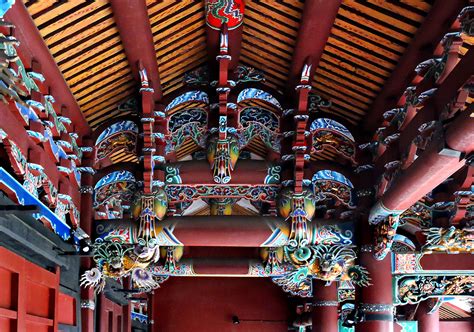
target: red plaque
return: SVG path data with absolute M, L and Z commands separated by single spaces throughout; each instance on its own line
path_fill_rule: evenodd
M 209 26 L 214 29 L 219 30 L 223 23 L 227 23 L 228 29 L 231 30 L 236 28 L 242 24 L 244 13 L 244 0 L 206 0 L 206 21 Z

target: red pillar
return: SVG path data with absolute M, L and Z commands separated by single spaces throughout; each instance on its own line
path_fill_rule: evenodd
M 83 173 L 81 177 L 81 220 L 80 227 L 90 236 L 92 236 L 92 218 L 93 212 L 92 208 L 93 204 L 92 200 L 93 176 L 88 173 Z M 95 331 L 94 320 L 96 304 L 95 294 L 93 288 L 81 288 L 81 320 L 82 332 L 91 332 Z M 90 257 L 81 258 L 81 271 L 83 271 L 92 268 L 92 262 Z M 92 166 L 93 161 L 89 155 L 88 157 L 83 159 L 83 166 Z
M 122 320 L 123 324 L 122 328 L 122 332 L 131 332 L 131 323 L 132 325 L 131 318 L 131 307 L 130 303 L 127 305 L 122 307 Z
M 367 287 L 362 287 L 360 291 L 359 304 L 359 312 L 365 314 L 365 320 L 356 325 L 356 332 L 394 332 L 393 321 L 392 278 L 391 267 L 391 260 L 390 255 L 380 262 L 373 257 L 371 250 L 364 249 L 360 254 L 360 265 L 366 267 L 371 277 L 371 285 Z M 369 248 L 368 245 L 362 248 Z
M 439 317 L 439 310 L 437 309 L 430 313 L 432 309 L 429 304 L 431 304 L 429 300 L 420 303 L 417 310 L 416 314 L 416 318 L 418 322 L 418 332 L 440 332 Z
M 321 332 L 338 332 L 338 312 L 337 289 L 335 281 L 329 286 L 325 286 L 325 282 L 318 280 L 313 280 L 313 304 L 312 327 L 312 331 Z

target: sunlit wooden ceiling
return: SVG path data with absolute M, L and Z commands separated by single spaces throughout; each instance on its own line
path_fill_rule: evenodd
M 86 1 L 82 0 L 66 1 L 42 0 L 40 1 L 25 1 L 26 6 L 45 41 L 87 120 L 92 127 L 96 127 L 108 119 L 124 114 L 118 111 L 118 104 L 135 94 L 136 88 L 114 19 L 109 0 Z
M 353 125 L 359 124 L 370 108 L 373 101 L 382 88 L 431 7 L 430 1 L 406 0 L 397 2 L 376 0 L 366 1 L 344 0 L 340 7 L 313 81 L 314 92 L 333 102 L 328 111 L 337 115 Z M 138 85 L 133 79 L 114 18 L 109 0 L 87 1 L 83 0 L 67 1 L 44 0 L 38 1 L 28 0 L 25 4 L 78 102 L 90 125 L 94 128 L 115 117 L 125 115 L 129 111 L 119 111 L 118 104 L 136 95 Z M 166 1 L 146 0 L 147 7 L 161 83 L 164 96 L 177 93 L 183 86 L 184 73 L 202 66 L 209 61 L 206 40 L 205 8 L 204 1 Z M 287 91 L 288 76 L 304 8 L 304 0 L 247 0 L 244 19 L 240 63 L 264 71 L 267 86 L 281 92 Z M 190 153 L 197 149 L 188 143 L 185 152 Z M 261 144 L 256 143 L 256 152 L 262 156 Z M 321 159 L 333 159 L 331 152 L 325 154 Z

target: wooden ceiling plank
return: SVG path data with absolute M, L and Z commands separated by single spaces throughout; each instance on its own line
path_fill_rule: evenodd
M 157 58 L 159 59 L 164 57 L 168 55 L 173 52 L 179 51 L 180 48 L 185 47 L 191 43 L 197 44 L 197 40 L 203 41 L 205 38 L 205 34 L 200 31 L 196 31 L 196 32 L 189 35 L 184 38 L 178 40 L 171 44 L 166 47 L 163 47 L 159 45 L 155 45 L 155 48 L 159 50 L 156 53 Z
M 256 59 L 253 53 L 250 52 L 245 49 L 242 50 L 242 55 L 246 62 L 251 64 L 256 68 L 258 68 L 268 74 L 269 73 L 281 80 L 283 82 L 285 82 L 288 74 L 279 72 L 276 68 L 267 65 L 265 59 Z
M 116 108 L 117 108 L 117 105 L 128 97 L 129 97 L 134 93 L 130 93 L 133 91 L 126 91 L 119 94 L 109 98 L 96 104 L 89 104 L 89 105 L 82 108 L 84 113 L 87 117 L 96 116 L 100 115 L 102 110 L 107 109 L 112 106 Z
M 347 52 L 367 61 L 371 62 L 375 65 L 379 65 L 388 71 L 393 69 L 397 66 L 395 64 L 382 59 L 376 55 L 372 54 L 370 50 L 366 51 L 352 46 L 342 41 L 330 36 L 327 43 L 345 50 Z
M 164 56 L 158 58 L 158 63 L 166 63 L 168 62 L 174 65 L 180 64 L 173 60 L 186 54 L 188 54 L 201 51 L 201 50 L 205 49 L 206 41 L 206 36 L 201 36 L 191 42 L 189 42 L 170 53 Z
M 402 33 L 393 30 L 381 25 L 360 15 L 351 12 L 351 11 L 347 10 L 342 7 L 340 7 L 338 14 L 351 20 L 374 30 L 382 33 L 388 36 L 390 36 L 404 43 L 408 44 L 412 38 Z
M 336 48 L 329 44 L 326 45 L 326 50 L 329 52 L 334 54 L 342 58 L 352 62 L 360 66 L 364 69 L 368 69 L 374 73 L 381 76 L 387 78 L 390 74 L 391 73 L 367 62 L 361 58 Z
M 175 4 L 171 7 L 167 8 L 163 10 L 167 5 L 168 7 L 170 3 L 169 3 L 161 7 L 155 7 L 148 9 L 148 13 L 153 33 L 155 33 L 156 29 L 163 27 L 162 26 L 168 25 L 171 23 L 165 24 L 167 23 L 156 25 L 158 26 L 153 26 L 158 21 L 175 17 L 174 15 L 181 14 L 181 16 L 184 12 L 188 13 L 192 11 L 197 11 L 204 8 L 203 3 L 190 0 L 185 0 L 183 1 L 171 1 Z M 195 5 L 185 11 L 183 10 L 187 7 L 194 2 Z
M 274 55 L 271 51 L 272 50 L 263 50 L 254 46 L 250 45 L 246 43 L 242 45 L 242 49 L 246 49 L 249 52 L 253 53 L 255 56 L 270 62 L 275 65 L 276 65 L 280 68 L 284 68 L 286 73 L 289 69 L 289 64 L 287 60 Z
M 298 21 L 300 20 L 302 14 L 298 11 L 293 9 L 290 7 L 280 3 L 274 0 L 259 0 L 260 2 L 268 5 L 272 7 L 281 12 L 286 13 L 294 18 Z M 253 5 L 258 1 L 253 0 L 252 1 L 248 1 L 246 2 L 247 8 L 252 9 L 253 9 Z
M 372 33 L 369 31 L 358 27 L 349 23 L 342 19 L 337 18 L 333 26 L 338 27 L 352 34 L 360 36 L 370 40 L 377 44 L 382 45 L 400 54 L 404 51 L 404 47 L 387 39 L 382 36 Z
M 320 71 L 316 74 L 316 78 L 315 84 L 322 83 L 326 86 L 333 88 L 337 88 L 339 92 L 343 92 L 362 103 L 367 107 L 370 105 L 373 100 L 373 96 L 372 98 L 362 94 L 357 90 L 347 86 L 345 81 L 341 78 L 331 79 L 335 77 L 328 77 L 327 72 Z
M 253 38 L 250 40 L 245 40 L 249 38 L 249 36 L 247 36 L 247 38 L 244 37 L 244 40 L 243 45 L 247 45 L 251 46 L 254 45 L 260 48 L 261 49 L 268 49 L 274 54 L 279 57 L 288 61 L 289 63 L 291 60 L 291 55 L 286 52 L 281 51 L 279 48 L 274 47 L 274 45 L 268 43 L 258 38 Z M 246 35 L 244 31 L 244 35 L 245 37 L 245 34 Z
M 97 103 L 107 98 L 115 95 L 123 91 L 126 91 L 134 86 L 134 82 L 129 80 L 128 78 L 124 78 L 107 86 L 102 87 L 98 89 L 92 94 L 82 98 L 78 99 L 79 104 L 85 107 L 89 104 L 93 103 Z
M 123 53 L 119 52 L 110 58 L 104 61 L 98 62 L 87 62 L 81 65 L 64 75 L 69 84 L 75 89 L 75 84 L 81 83 L 83 81 L 88 79 L 93 76 L 104 68 L 112 66 L 119 68 L 127 67 L 128 63 Z
M 66 29 L 62 31 L 54 36 L 54 40 L 60 43 L 53 46 L 50 46 L 49 47 L 52 54 L 56 54 L 61 51 L 68 48 L 77 43 L 84 41 L 84 45 L 83 47 L 81 42 L 80 47 L 76 47 L 74 51 L 71 51 L 71 53 L 78 53 L 82 47 L 84 48 L 93 44 L 87 42 L 88 40 L 96 37 L 96 40 L 101 39 L 117 32 L 114 28 L 114 20 L 111 18 L 97 24 L 94 24 L 90 27 L 79 33 L 74 34 L 75 29 Z M 50 45 L 53 43 L 48 43 Z
M 387 24 L 389 24 L 410 34 L 415 34 L 417 27 L 392 17 L 381 12 L 373 9 L 361 3 L 359 3 L 354 0 L 344 0 L 344 4 L 358 12 L 362 13 Z
M 110 29 L 101 32 L 101 33 L 94 36 L 85 40 L 81 43 L 80 47 L 75 47 L 66 51 L 62 51 L 61 53 L 52 53 L 57 62 L 60 62 L 66 59 L 78 57 L 81 53 L 81 49 L 90 47 L 93 48 L 100 45 L 107 37 L 115 36 L 116 32 L 114 29 Z M 116 37 L 112 37 L 111 39 L 119 40 L 118 34 Z
M 173 58 L 173 61 L 164 62 L 164 64 L 159 66 L 163 73 L 163 77 L 169 76 L 169 72 L 173 73 L 174 72 L 182 72 L 182 67 L 192 63 L 194 59 L 199 57 L 203 55 L 208 53 L 207 52 L 205 45 L 198 48 L 194 48 L 192 53 L 188 54 L 180 54 Z M 176 68 L 176 64 L 180 64 L 180 67 Z
M 100 54 L 104 59 L 115 53 L 120 53 L 124 51 L 119 38 L 114 38 L 104 42 L 89 50 L 77 55 L 77 57 L 73 57 L 66 61 L 59 64 L 59 66 L 64 73 L 69 77 L 74 74 L 87 68 L 93 63 L 95 62 L 95 58 Z M 72 70 L 72 74 L 68 73 Z
M 364 102 L 360 101 L 359 97 L 357 97 L 357 92 L 352 91 L 336 83 L 330 81 L 320 76 L 317 81 L 312 86 L 319 91 L 324 91 L 342 99 L 344 99 L 353 106 L 365 111 L 369 108 L 369 103 Z
M 403 17 L 405 17 L 415 22 L 421 22 L 424 18 L 423 16 L 418 14 L 414 12 L 401 7 L 388 1 L 380 0 L 368 0 L 368 3 L 374 4 L 378 6 Z
M 51 8 L 43 13 L 39 16 L 34 19 L 36 26 L 39 26 L 47 22 L 56 18 L 62 14 L 84 3 L 86 1 L 84 0 L 75 0 L 73 1 L 68 1 L 60 3 L 56 6 L 51 7 Z
M 315 89 L 315 93 L 331 101 L 335 107 L 334 106 L 334 110 L 338 110 L 339 112 L 344 113 L 345 116 L 349 117 L 353 117 L 356 119 L 360 119 L 360 116 L 364 116 L 366 113 L 365 111 L 358 108 L 351 104 L 347 103 L 347 99 L 342 96 L 342 98 L 339 96 L 335 96 L 331 90 L 331 92 Z M 338 106 L 343 107 L 344 109 L 336 107 Z M 333 109 L 332 105 L 329 109 Z
M 394 62 L 399 59 L 399 54 L 393 52 L 382 47 L 380 47 L 376 44 L 363 40 L 359 38 L 355 35 L 347 32 L 336 27 L 334 27 L 331 31 L 333 35 L 341 38 L 345 41 L 348 41 L 353 43 L 378 54 L 388 59 L 394 60 Z
M 263 42 L 269 45 L 273 46 L 273 48 L 278 47 L 280 50 L 288 52 L 289 54 L 293 54 L 293 46 L 280 42 L 280 40 L 276 37 L 263 33 L 257 29 L 252 26 L 245 24 L 244 24 L 243 28 L 244 32 L 249 35 L 245 37 L 248 37 L 253 36 L 253 38 L 252 38 L 247 41 L 247 38 L 243 40 L 244 43 L 248 43 L 252 44 L 251 39 L 255 39 L 257 38 Z
M 88 20 L 92 18 L 96 20 L 100 19 L 112 13 L 109 4 L 107 0 L 100 0 L 92 2 L 87 6 L 79 9 L 72 14 L 62 18 L 53 21 L 49 24 L 41 29 L 41 34 L 47 39 L 52 35 L 62 30 L 67 25 L 71 25 L 72 21 L 75 25 L 84 20 Z M 96 13 L 91 15 L 89 14 L 97 10 L 100 10 Z
M 246 19 L 251 18 L 259 23 L 268 25 L 268 26 L 273 27 L 278 31 L 278 35 L 284 33 L 286 38 L 291 38 L 296 39 L 298 33 L 297 29 L 288 28 L 285 24 L 281 24 L 274 16 L 277 16 L 273 12 L 263 11 L 259 9 L 261 7 L 257 6 L 258 12 L 252 11 L 247 11 L 245 14 Z
M 164 48 L 174 43 L 179 41 L 189 34 L 193 34 L 195 35 L 200 33 L 205 34 L 205 30 L 203 26 L 201 30 L 200 27 L 202 22 L 197 23 L 197 20 L 203 15 L 197 14 L 189 18 L 182 23 L 186 27 L 178 30 L 179 31 L 174 31 L 168 35 L 164 36 L 161 34 L 157 34 L 153 36 L 153 40 L 155 45 L 155 50 L 158 46 L 158 48 Z
M 115 69 L 117 68 L 113 68 L 104 78 L 100 77 L 94 77 L 94 80 L 87 81 L 78 86 L 74 87 L 74 93 L 76 98 L 80 98 L 96 90 L 98 85 L 106 85 L 114 81 L 119 78 L 125 78 L 132 79 L 130 70 L 128 66 L 120 70 Z
M 316 72 L 315 78 L 316 76 L 316 81 L 318 81 L 318 76 L 322 75 L 331 80 L 339 83 L 343 86 L 345 86 L 353 90 L 363 94 L 367 97 L 370 98 L 376 98 L 374 97 L 378 94 L 371 90 L 366 88 L 360 84 L 353 83 L 349 81 L 346 77 L 341 77 L 330 72 L 320 67 Z
M 47 9 L 55 4 L 57 4 L 57 0 L 44 0 L 40 1 L 29 1 L 24 3 L 27 7 L 27 9 L 31 16 L 33 16 L 42 11 Z
M 75 89 L 75 85 L 84 81 L 87 85 L 87 81 L 92 77 L 96 78 L 98 77 L 102 77 L 101 72 L 104 68 L 113 66 L 116 70 L 128 67 L 128 63 L 126 59 L 122 58 L 122 56 L 120 56 L 116 58 L 115 57 L 103 62 L 98 63 L 94 63 L 92 67 L 85 71 L 67 80 L 68 84 L 70 84 L 74 90 Z
M 256 20 L 251 20 L 247 18 L 245 21 L 244 25 L 250 26 L 259 31 L 266 36 L 271 38 L 272 39 L 276 39 L 292 48 L 293 48 L 296 42 L 296 38 L 297 37 L 293 38 L 280 34 L 278 34 L 278 32 L 260 23 L 260 19 Z
M 372 92 L 377 92 L 381 90 L 381 85 L 374 84 L 373 82 L 361 77 L 355 72 L 344 71 L 341 66 L 334 66 L 323 58 L 319 65 L 318 71 L 323 69 L 327 73 L 333 74 L 337 77 L 344 79 L 350 80 L 351 84 L 355 84 L 357 86 L 361 86 L 368 89 L 374 91 Z
M 52 45 L 58 43 L 63 43 L 71 38 L 78 39 L 85 38 L 93 34 L 96 34 L 100 29 L 105 27 L 115 25 L 112 16 L 111 18 L 112 13 L 110 8 L 106 8 L 101 12 L 95 15 L 90 16 L 81 19 L 75 24 L 59 30 L 45 38 L 44 37 L 45 41 L 48 45 Z M 111 16 L 107 20 L 97 23 L 97 22 L 107 16 Z M 87 29 L 80 33 L 76 32 L 83 29 Z M 68 18 L 72 20 L 73 15 L 69 15 Z M 52 54 L 56 51 L 52 50 Z M 43 31 L 42 30 L 42 34 L 45 35 Z M 106 13 L 108 15 L 102 15 Z M 72 41 L 69 43 L 73 43 Z
M 428 3 L 424 1 L 416 0 L 400 0 L 400 2 L 406 4 L 410 6 L 418 9 L 422 11 L 427 12 L 431 9 L 431 5 Z

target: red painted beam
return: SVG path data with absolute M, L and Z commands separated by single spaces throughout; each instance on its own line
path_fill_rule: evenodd
M 111 5 L 116 23 L 118 28 L 124 49 L 132 71 L 133 75 L 137 82 L 141 82 L 139 72 L 139 62 L 140 60 L 147 72 L 148 77 L 154 92 L 153 96 L 155 101 L 159 101 L 162 97 L 162 93 L 158 66 L 151 28 L 148 15 L 146 4 L 145 0 L 111 0 Z
M 278 222 L 281 218 L 269 217 L 231 216 L 221 217 L 212 217 L 207 216 L 203 217 L 175 217 L 170 219 L 170 224 L 174 225 L 173 235 L 182 243 L 186 246 L 225 247 L 260 247 L 272 234 L 271 224 Z M 169 223 L 165 222 L 163 226 Z
M 466 161 L 463 157 L 474 152 L 474 110 L 472 107 L 464 111 L 454 120 L 446 131 L 444 137 L 439 137 L 433 141 L 430 145 L 397 180 L 383 195 L 379 201 L 371 211 L 370 220 L 374 220 L 378 216 L 391 214 L 401 212 L 407 209 L 414 204 L 426 194 L 464 166 Z
M 306 0 L 296 43 L 288 80 L 288 88 L 292 93 L 295 86 L 299 83 L 301 72 L 305 63 L 309 60 L 312 65 L 309 78 L 312 78 L 317 67 L 324 49 L 340 5 L 342 1 L 338 0 L 327 1 L 325 0 Z
M 14 30 L 14 35 L 21 43 L 21 50 L 23 55 L 28 57 L 30 61 L 34 59 L 41 65 L 41 70 L 50 89 L 50 94 L 54 97 L 58 104 L 63 105 L 67 107 L 67 114 L 64 115 L 68 117 L 73 121 L 75 131 L 81 136 L 90 135 L 90 128 L 76 100 L 64 79 L 61 72 L 56 63 L 36 26 L 24 5 L 22 1 L 16 1 L 15 3 L 5 16 L 5 21 L 13 23 L 16 27 Z M 29 65 L 26 61 L 25 65 Z
M 466 0 L 455 0 L 449 1 L 441 0 L 437 0 L 420 27 L 392 74 L 375 100 L 369 113 L 365 118 L 364 125 L 365 130 L 372 133 L 379 127 L 383 120 L 383 113 L 395 107 L 400 97 L 415 76 L 414 70 L 419 63 L 433 56 L 433 53 L 439 42 L 451 26 L 464 6 L 468 5 Z
M 239 160 L 234 171 L 232 173 L 232 178 L 229 184 L 263 184 L 268 172 L 268 165 L 265 161 L 247 160 Z M 215 184 L 213 177 L 213 174 L 207 161 L 185 161 L 167 165 L 170 166 L 175 166 L 179 168 L 179 171 L 183 184 Z
M 474 260 L 472 254 L 437 254 L 433 253 L 428 255 L 423 255 L 420 261 L 421 268 L 425 271 L 474 271 Z

